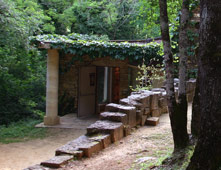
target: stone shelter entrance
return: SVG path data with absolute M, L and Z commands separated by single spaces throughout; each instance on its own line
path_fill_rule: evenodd
M 48 49 L 47 64 L 47 88 L 46 103 L 47 107 L 46 111 L 46 115 L 44 119 L 44 125 L 54 125 L 59 124 L 59 116 L 63 116 L 70 113 L 75 113 L 79 117 L 89 117 L 96 116 L 104 110 L 107 103 L 118 103 L 121 98 L 127 97 L 130 92 L 129 86 L 135 82 L 137 68 L 129 64 L 127 59 L 125 60 L 121 60 L 113 59 L 109 56 L 105 57 L 92 59 L 87 55 L 83 56 L 83 61 L 76 61 L 71 63 L 75 56 L 70 54 L 65 54 L 57 49 Z
M 120 99 L 127 97 L 131 93 L 130 86 L 135 86 L 138 69 L 138 65 L 144 61 L 148 62 L 152 58 L 158 58 L 162 60 L 162 58 L 159 53 L 160 47 L 159 43 L 154 43 L 146 44 L 150 41 L 132 42 L 123 42 L 99 41 L 79 39 L 79 35 L 72 34 L 67 36 L 61 35 L 41 35 L 34 37 L 32 41 L 40 48 L 47 50 L 47 74 L 46 97 L 46 115 L 44 118 L 44 125 L 49 126 L 60 124 L 60 116 L 73 113 L 80 118 L 95 116 L 104 111 L 105 107 L 108 103 L 119 103 Z M 83 38 L 81 34 L 80 38 Z

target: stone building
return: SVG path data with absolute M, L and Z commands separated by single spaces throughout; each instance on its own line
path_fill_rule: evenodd
M 59 124 L 59 116 L 61 116 L 70 113 L 76 113 L 78 117 L 89 117 L 97 114 L 103 111 L 107 103 L 119 103 L 119 100 L 128 96 L 131 92 L 129 86 L 134 86 L 136 82 L 135 80 L 137 76 L 137 64 L 131 63 L 127 57 L 123 59 L 117 59 L 110 56 L 104 56 L 95 58 L 85 54 L 81 56 L 81 60 L 75 60 L 76 56 L 74 54 L 66 53 L 62 50 L 58 48 L 54 48 L 49 41 L 49 43 L 38 41 L 39 48 L 47 49 L 48 53 L 47 58 L 47 79 L 46 102 L 46 115 L 44 118 L 44 125 L 52 125 Z

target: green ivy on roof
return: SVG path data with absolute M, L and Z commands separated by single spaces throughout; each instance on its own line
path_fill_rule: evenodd
M 102 57 L 109 56 L 114 59 L 118 59 L 123 60 L 128 58 L 130 62 L 142 62 L 144 58 L 146 62 L 153 58 L 162 59 L 161 51 L 161 47 L 159 43 L 138 44 L 123 42 L 119 43 L 107 41 L 105 36 L 101 37 L 78 34 L 71 34 L 67 36 L 63 35 L 50 34 L 48 35 L 42 35 L 34 36 L 30 37 L 30 42 L 37 45 L 42 44 L 50 44 L 50 48 L 58 49 L 62 49 L 66 53 L 70 53 L 78 57 L 80 57 L 84 55 L 88 55 L 92 58 Z

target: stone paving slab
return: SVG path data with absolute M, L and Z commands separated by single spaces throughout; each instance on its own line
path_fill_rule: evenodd
M 39 165 L 33 165 L 35 166 L 31 166 L 27 168 L 26 168 L 22 170 L 53 170 L 50 168 Z
M 121 139 L 122 137 L 123 139 L 123 124 L 119 122 L 115 122 L 103 120 L 104 121 L 101 120 L 97 121 L 93 124 L 90 125 L 87 129 L 87 134 L 90 135 L 91 135 L 99 133 L 107 133 L 111 135 L 111 141 L 114 142 L 115 142 Z
M 73 159 L 73 156 L 56 156 L 46 161 L 41 162 L 41 165 L 52 168 L 59 168 L 68 161 Z
M 110 135 L 106 134 L 95 134 L 97 135 L 89 136 L 83 135 L 76 139 L 67 143 L 56 150 L 56 155 L 65 155 L 63 154 L 73 155 L 79 159 L 83 157 L 83 156 L 90 157 L 92 154 L 97 152 L 105 148 L 110 145 L 111 141 Z
M 121 99 L 119 103 L 122 105 L 132 106 L 137 107 L 135 108 L 140 110 L 142 107 L 143 109 L 143 105 L 140 103 L 134 100 L 128 98 L 124 98 L 122 99 Z
M 123 113 L 115 112 L 104 112 L 100 114 L 100 120 L 108 120 L 112 121 L 121 122 L 125 125 L 128 124 L 128 119 L 127 114 Z
M 133 94 L 129 96 L 128 95 L 128 99 L 133 100 L 142 104 L 142 107 L 150 107 L 150 97 L 152 93 L 148 93 L 148 94 L 143 93 L 141 94 Z
M 149 117 L 148 119 L 147 117 L 146 123 L 147 125 L 156 126 L 158 125 L 159 121 L 159 117 Z
M 127 114 L 128 120 L 128 125 L 132 126 L 130 127 L 135 127 L 136 125 L 136 108 L 132 106 L 126 106 L 118 104 L 112 103 L 111 103 L 107 105 L 106 106 L 105 110 L 111 112 L 118 112 Z

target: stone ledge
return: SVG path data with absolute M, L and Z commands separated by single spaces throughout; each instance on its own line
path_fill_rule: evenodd
M 147 117 L 146 124 L 146 125 L 157 126 L 159 123 L 159 117 L 149 117 L 148 119 Z
M 123 139 L 123 124 L 118 122 L 114 122 L 103 120 L 105 121 L 99 121 L 101 120 L 97 121 L 93 124 L 90 125 L 87 129 L 87 135 L 91 135 L 99 133 L 107 133 L 111 135 L 111 140 L 113 143 L 121 139 L 122 137 Z
M 128 122 L 127 114 L 116 112 L 104 112 L 100 114 L 100 120 L 109 120 L 111 121 L 122 122 L 125 126 Z
M 68 161 L 72 160 L 73 158 L 73 156 L 56 156 L 46 161 L 41 162 L 41 165 L 51 168 L 59 168 Z

